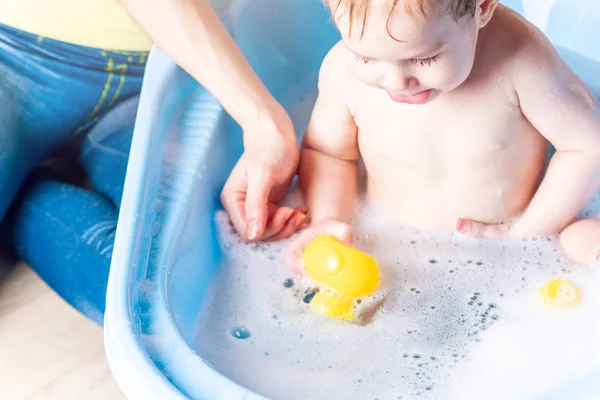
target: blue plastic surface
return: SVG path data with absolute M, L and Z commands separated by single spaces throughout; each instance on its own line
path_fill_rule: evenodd
M 122 390 L 130 399 L 260 399 L 264 398 L 229 380 L 201 359 L 193 350 L 194 329 L 204 296 L 216 267 L 219 251 L 213 219 L 221 187 L 242 150 L 240 129 L 224 112 L 216 101 L 156 47 L 151 54 L 141 98 L 126 181 L 109 283 L 105 324 L 105 342 L 110 366 Z M 329 21 L 329 15 L 319 0 L 233 0 L 215 5 L 250 62 L 273 94 L 290 111 L 298 133 L 304 130 L 309 115 L 294 108 L 303 94 L 294 88 L 315 87 L 318 68 L 325 54 L 339 36 Z M 506 0 L 506 4 L 523 13 L 549 34 L 553 41 L 564 48 L 560 52 L 596 93 L 600 93 L 600 80 L 594 72 L 599 70 L 600 50 L 595 44 L 594 34 L 600 31 L 600 4 L 593 0 L 525 0 Z M 600 399 L 600 370 L 566 387 L 538 399 Z M 545 14 L 545 6 L 553 4 L 554 8 Z

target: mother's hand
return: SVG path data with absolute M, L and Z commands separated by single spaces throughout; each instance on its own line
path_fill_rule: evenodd
M 307 210 L 302 207 L 294 209 L 287 207 L 278 207 L 277 203 L 285 196 L 296 171 L 299 159 L 299 150 L 292 123 L 284 110 L 280 109 L 277 113 L 277 119 L 266 118 L 252 126 L 244 127 L 244 152 L 234 168 L 225 185 L 221 195 L 221 201 L 239 235 L 246 241 L 265 240 L 276 240 L 288 237 L 307 224 Z

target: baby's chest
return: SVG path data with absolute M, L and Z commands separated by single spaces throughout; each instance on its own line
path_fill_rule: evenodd
M 474 102 L 466 104 L 444 107 L 433 105 L 416 106 L 377 104 L 373 102 L 356 110 L 355 121 L 358 127 L 358 139 L 361 155 L 365 160 L 369 158 L 380 161 L 391 160 L 398 162 L 420 163 L 424 161 L 471 162 L 481 160 L 500 154 L 519 144 L 519 139 L 525 128 L 525 121 L 518 108 L 505 106 L 493 108 L 482 106 Z

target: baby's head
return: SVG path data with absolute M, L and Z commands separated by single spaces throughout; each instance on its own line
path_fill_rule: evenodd
M 463 83 L 470 74 L 474 61 L 479 30 L 489 22 L 499 0 L 325 0 L 332 11 L 333 18 L 342 36 L 342 40 L 348 51 L 348 59 L 359 78 L 368 85 L 386 90 L 392 99 L 399 102 L 426 103 L 441 93 L 451 91 Z

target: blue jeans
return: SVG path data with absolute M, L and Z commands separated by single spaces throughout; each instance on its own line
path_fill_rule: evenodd
M 4 243 L 26 262 L 62 297 L 89 318 L 101 325 L 105 306 L 106 286 L 117 218 L 136 109 L 136 97 L 140 91 L 147 53 L 140 52 L 115 52 L 72 45 L 36 36 L 0 24 L 0 214 Z M 57 173 L 40 170 L 27 178 L 42 161 L 59 152 L 76 155 L 79 164 L 88 173 L 94 191 L 76 186 L 71 173 L 75 168 Z

